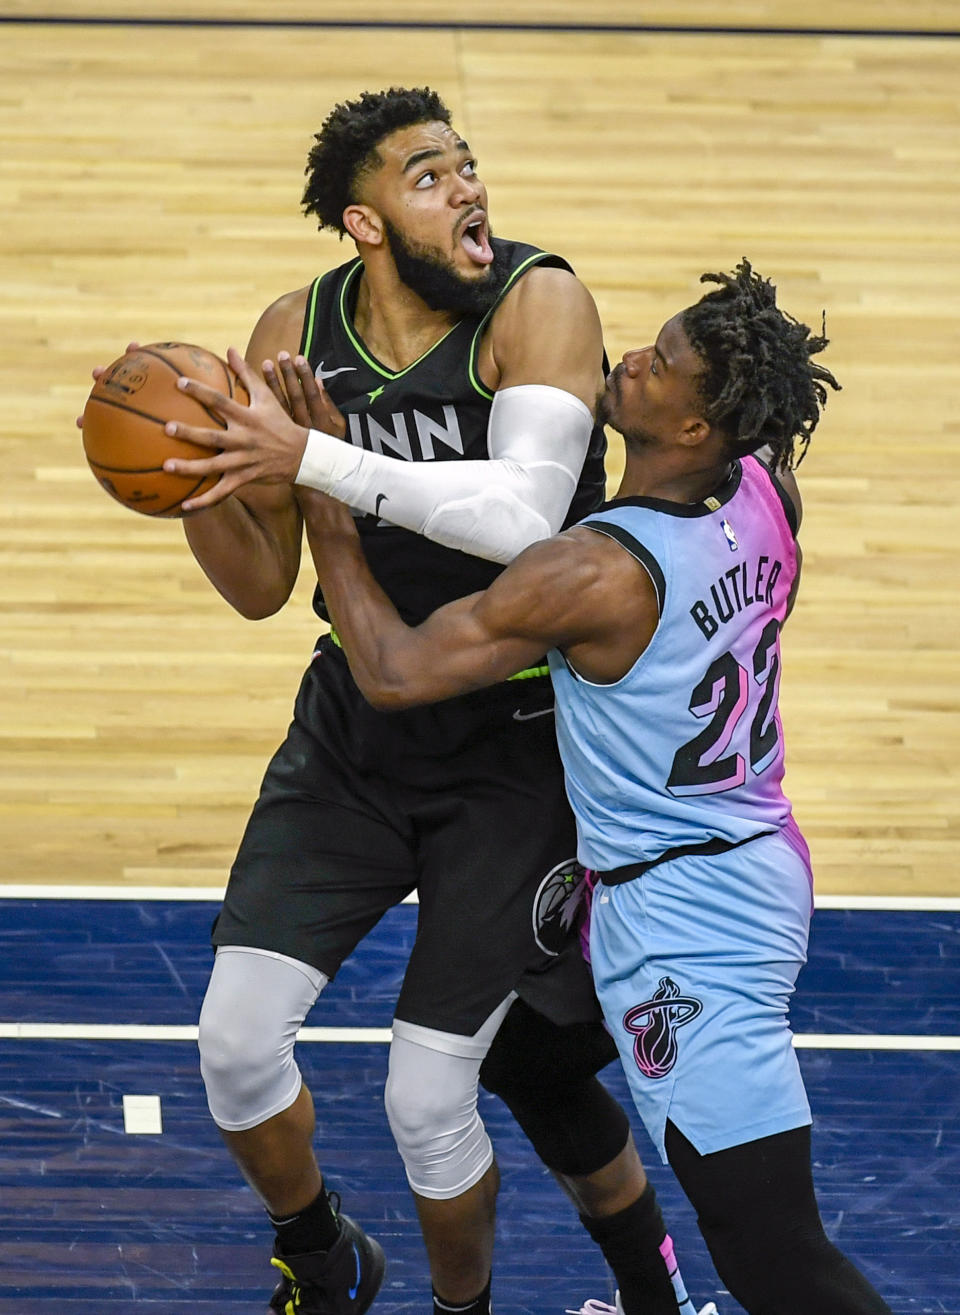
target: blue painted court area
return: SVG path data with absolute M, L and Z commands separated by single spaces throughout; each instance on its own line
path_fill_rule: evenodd
M 55 1312 L 108 1315 L 141 1306 L 157 1315 L 263 1313 L 272 1283 L 268 1235 L 259 1206 L 236 1172 L 206 1112 L 193 1041 L 72 1039 L 0 1038 L 0 1315 Z M 960 1312 L 960 1050 L 824 1049 L 799 1052 L 815 1115 L 816 1178 L 827 1231 L 882 1291 L 896 1312 Z M 0 1022 L 10 1023 L 189 1025 L 195 1023 L 210 962 L 207 936 L 215 905 L 180 901 L 0 900 Z M 820 910 L 815 916 L 810 960 L 799 987 L 794 1023 L 799 1032 L 939 1037 L 959 1034 L 960 914 Z M 319 1138 L 330 1183 L 342 1191 L 344 1207 L 381 1239 L 388 1256 L 387 1280 L 374 1309 L 387 1315 L 428 1310 L 429 1281 L 410 1199 L 381 1105 L 387 1047 L 364 1042 L 301 1044 L 299 1058 L 317 1101 Z M 503 1180 L 493 1298 L 498 1315 L 556 1315 L 590 1296 L 612 1298 L 602 1261 L 549 1176 L 539 1167 L 499 1103 L 487 1097 L 482 1108 L 497 1148 Z M 387 1027 L 417 912 L 403 906 L 388 916 L 344 969 L 308 1021 L 313 1026 Z M 713 1297 L 724 1315 L 741 1309 L 721 1289 L 685 1201 L 668 1171 L 648 1157 L 689 1286 L 699 1303 Z M 124 1132 L 123 1096 L 159 1095 L 164 1129 L 157 1135 Z M 625 1103 L 625 1082 L 614 1065 L 605 1076 Z M 640 1152 L 650 1145 L 638 1126 Z

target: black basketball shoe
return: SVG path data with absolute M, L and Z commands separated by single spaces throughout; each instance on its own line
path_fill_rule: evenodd
M 278 1315 L 362 1315 L 372 1303 L 381 1285 L 385 1269 L 385 1258 L 382 1247 L 346 1215 L 340 1214 L 341 1232 L 336 1242 L 328 1251 L 285 1257 L 280 1255 L 276 1246 L 271 1263 L 283 1274 L 267 1308 Z

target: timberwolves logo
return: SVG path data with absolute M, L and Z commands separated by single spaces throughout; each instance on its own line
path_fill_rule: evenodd
M 681 996 L 679 987 L 668 976 L 660 979 L 659 986 L 652 999 L 628 1010 L 623 1019 L 624 1028 L 635 1036 L 634 1055 L 638 1068 L 647 1078 L 656 1079 L 665 1077 L 675 1065 L 678 1053 L 675 1030 L 696 1018 L 702 1011 L 702 1003 L 694 998 Z
M 564 946 L 575 925 L 576 915 L 582 899 L 584 871 L 575 860 L 568 860 L 554 868 L 542 881 L 535 897 L 533 908 L 533 931 L 536 942 L 542 951 L 555 957 Z

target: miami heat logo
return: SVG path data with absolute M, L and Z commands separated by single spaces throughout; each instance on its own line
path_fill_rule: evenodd
M 675 1065 L 678 1054 L 676 1035 L 677 1029 L 690 1022 L 702 1012 L 702 1003 L 694 998 L 681 996 L 679 987 L 668 976 L 660 979 L 659 986 L 652 999 L 628 1010 L 623 1019 L 624 1028 L 635 1036 L 634 1055 L 638 1068 L 647 1078 L 656 1079 L 665 1077 Z

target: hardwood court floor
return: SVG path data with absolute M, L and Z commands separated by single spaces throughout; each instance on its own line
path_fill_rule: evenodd
M 960 431 L 954 399 L 960 332 L 960 41 L 887 37 L 98 26 L 5 23 L 0 30 L 0 200 L 3 206 L 0 411 L 0 616 L 0 843 L 9 880 L 221 884 L 267 756 L 281 736 L 317 628 L 308 611 L 308 573 L 281 616 L 255 625 L 234 616 L 196 569 L 176 524 L 139 518 L 108 501 L 85 468 L 73 420 L 87 393 L 90 366 L 113 359 L 131 338 L 244 344 L 257 313 L 276 296 L 351 253 L 298 216 L 303 160 L 313 132 L 334 100 L 387 82 L 436 84 L 478 153 L 497 229 L 564 252 L 597 296 L 612 357 L 649 340 L 665 317 L 697 296 L 701 271 L 730 268 L 745 253 L 778 284 L 784 305 L 814 326 L 826 309 L 831 363 L 842 382 L 801 471 L 806 501 L 804 591 L 788 632 L 784 689 L 790 792 L 812 845 L 821 891 L 950 893 L 959 830 L 956 579 Z M 913 27 L 947 23 L 949 6 L 882 7 Z M 867 6 L 838 4 L 810 15 L 810 21 L 865 22 Z M 741 5 L 748 21 L 771 6 Z

